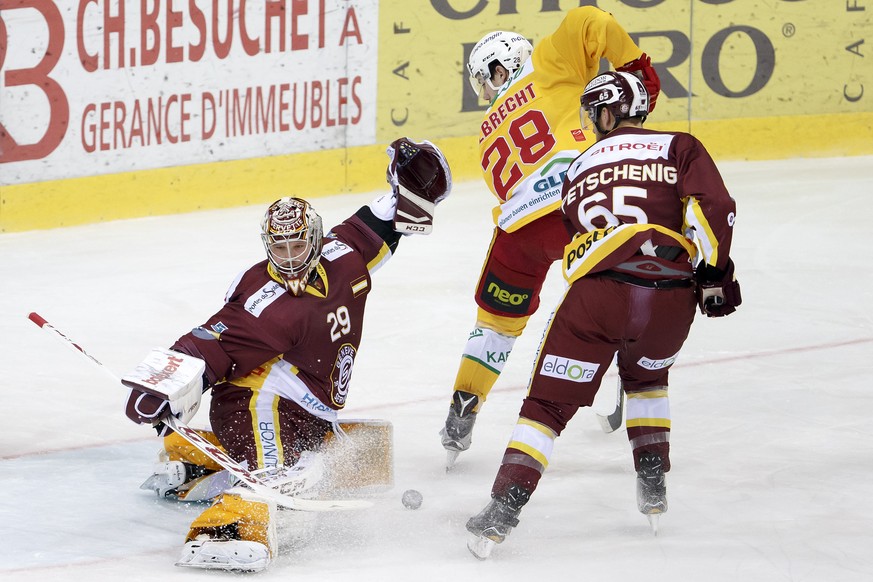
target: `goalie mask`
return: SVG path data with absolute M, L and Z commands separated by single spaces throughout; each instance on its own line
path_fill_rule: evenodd
M 299 198 L 285 197 L 271 204 L 264 216 L 261 227 L 262 231 L 261 235 L 270 265 L 282 279 L 287 290 L 295 296 L 301 295 L 310 281 L 320 258 L 323 241 L 323 228 L 321 218 L 309 203 Z
M 483 38 L 475 45 L 470 54 L 467 65 L 470 85 L 480 98 L 484 99 L 484 90 L 486 86 L 494 92 L 498 91 L 499 87 L 495 87 L 491 81 L 493 73 L 492 64 L 500 64 L 507 70 L 510 75 L 519 69 L 531 56 L 533 49 L 529 41 L 522 35 L 515 33 L 503 31 L 494 31 Z

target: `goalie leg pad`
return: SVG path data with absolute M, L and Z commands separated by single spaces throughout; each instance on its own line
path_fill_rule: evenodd
M 210 570 L 217 570 L 243 572 L 257 572 L 265 570 L 271 562 L 271 556 L 267 547 L 262 543 L 239 540 L 214 540 L 206 536 L 186 543 L 181 554 L 176 566 Z
M 166 460 L 173 461 L 180 461 L 205 468 L 212 471 L 219 471 L 224 468 L 204 453 L 200 451 L 189 442 L 177 433 L 172 433 L 165 437 L 163 441 L 164 452 L 166 456 Z M 211 431 L 197 430 L 197 433 L 219 449 L 224 450 L 215 434 Z
M 219 497 L 215 503 L 198 517 L 192 524 L 182 553 L 176 565 L 188 567 L 241 571 L 256 571 L 265 569 L 276 554 L 277 540 L 275 519 L 276 505 L 263 500 L 245 487 L 235 487 Z
M 339 424 L 347 438 L 338 438 L 333 433 L 329 433 L 325 443 L 325 459 L 329 476 L 328 486 L 332 489 L 346 493 L 376 493 L 390 490 L 394 485 L 393 426 L 390 421 L 378 420 L 342 420 Z
M 314 492 L 314 488 L 323 481 L 326 470 L 324 456 L 321 452 L 305 451 L 300 454 L 297 462 L 293 466 L 271 467 L 252 472 L 265 483 L 264 484 L 276 490 L 283 495 L 292 496 L 298 496 L 308 492 Z

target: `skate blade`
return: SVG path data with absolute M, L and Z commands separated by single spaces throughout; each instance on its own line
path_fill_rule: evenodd
M 451 471 L 455 464 L 460 453 L 460 451 L 447 450 L 446 465 L 446 472 Z
M 468 537 L 467 542 L 467 548 L 478 560 L 486 560 L 490 555 L 496 545 L 496 542 L 487 538 L 470 533 Z
M 654 536 L 658 536 L 658 529 L 659 523 L 660 513 L 655 513 L 653 514 L 649 514 L 645 517 L 647 517 Z

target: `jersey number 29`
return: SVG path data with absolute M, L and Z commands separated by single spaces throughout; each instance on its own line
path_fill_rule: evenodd
M 327 317 L 327 321 L 331 326 L 331 340 L 335 341 L 344 335 L 348 334 L 351 329 L 351 323 L 349 313 L 346 306 L 342 305 L 334 312 L 328 313 Z

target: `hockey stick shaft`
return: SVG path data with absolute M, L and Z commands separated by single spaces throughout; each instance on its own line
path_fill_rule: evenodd
M 357 509 L 372 505 L 364 500 L 345 500 L 333 501 L 298 499 L 279 494 L 230 457 L 222 450 L 215 446 L 189 426 L 171 416 L 162 421 L 175 431 L 193 446 L 208 456 L 260 495 L 272 500 L 278 504 L 288 508 L 312 511 L 327 511 L 341 509 Z M 70 349 L 80 355 L 99 368 L 117 384 L 121 385 L 121 379 L 113 372 L 71 339 L 49 323 L 37 313 L 31 312 L 28 317 L 33 323 L 50 334 Z
M 110 370 L 99 361 L 80 346 L 45 320 L 45 319 L 35 312 L 31 312 L 28 317 L 32 322 L 42 329 L 47 332 L 66 347 L 76 353 L 84 357 L 94 364 L 116 382 L 120 383 L 120 379 Z

